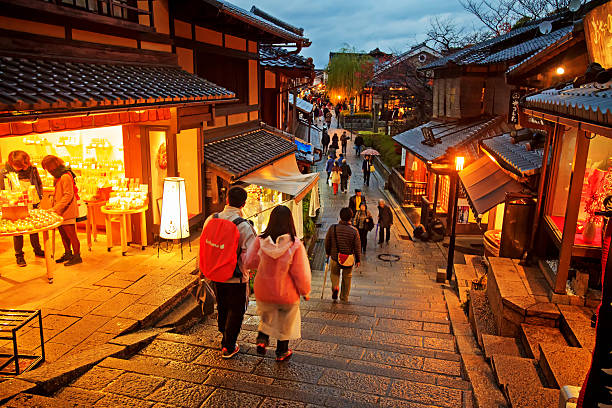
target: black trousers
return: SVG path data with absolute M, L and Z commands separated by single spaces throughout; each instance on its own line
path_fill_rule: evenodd
M 342 191 L 346 191 L 348 187 L 348 178 L 341 177 L 341 189 Z
M 215 282 L 215 287 L 217 300 L 218 318 L 218 329 L 223 334 L 222 347 L 226 348 L 230 351 L 234 350 L 236 346 L 236 342 L 239 334 L 246 309 L 246 283 L 221 283 Z
M 23 249 L 24 243 L 24 238 L 22 234 L 18 236 L 14 236 L 13 239 L 15 254 L 18 257 L 24 255 Z M 39 239 L 39 234 L 37 233 L 35 234 L 30 234 L 30 242 L 32 247 L 37 253 L 42 251 Z
M 370 176 L 370 172 L 368 171 L 363 173 L 364 180 L 364 184 L 367 186 L 369 186 Z
M 359 228 L 361 229 L 358 229 L 359 235 L 360 236 L 361 248 L 362 252 L 365 252 L 367 248 L 367 235 L 369 231 L 366 229 L 365 228 L 363 229 Z
M 390 230 L 391 226 L 383 227 L 384 226 L 379 226 L 379 237 L 378 244 L 383 243 L 383 241 L 389 242 L 390 238 Z M 385 230 L 386 232 L 386 240 L 385 237 Z

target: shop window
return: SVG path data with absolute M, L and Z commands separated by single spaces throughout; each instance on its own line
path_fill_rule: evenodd
M 440 176 L 439 186 L 438 199 L 438 210 L 444 212 L 448 212 L 448 205 L 450 190 L 450 176 Z
M 212 53 L 198 51 L 197 56 L 197 75 L 225 88 L 235 93 L 239 103 L 247 104 L 249 96 L 249 71 L 247 59 L 238 58 Z
M 556 179 L 553 183 L 549 200 L 549 205 L 548 214 L 558 229 L 563 232 L 563 229 L 568 201 L 568 197 L 575 153 L 577 130 L 574 128 L 570 128 L 563 133 L 560 143 L 560 149 Z
M 161 216 L 161 201 L 163 193 L 163 185 L 164 179 L 167 175 L 166 130 L 153 130 L 148 130 L 151 165 L 151 184 L 150 188 L 151 194 L 153 213 L 153 223 L 157 225 L 160 224 Z M 189 187 L 186 182 L 187 192 Z
M 80 197 L 87 200 L 93 198 L 98 192 L 99 188 L 110 188 L 125 183 L 125 173 L 123 143 L 123 132 L 121 126 L 110 127 L 38 134 L 0 138 L 0 161 L 5 162 L 10 152 L 14 150 L 23 150 L 29 154 L 33 163 L 38 169 L 45 187 L 53 187 L 53 177 L 41 168 L 40 164 L 45 155 L 54 155 L 60 157 L 70 166 L 77 176 L 76 180 Z

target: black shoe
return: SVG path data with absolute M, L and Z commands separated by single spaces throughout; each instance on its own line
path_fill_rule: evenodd
M 337 300 L 338 298 L 338 292 L 340 292 L 336 289 L 332 289 L 332 300 Z
M 276 359 L 277 362 L 281 362 L 286 361 L 292 356 L 293 352 L 291 349 L 288 350 L 280 354 L 277 354 Z
M 16 262 L 19 267 L 26 267 L 27 265 L 27 264 L 23 255 L 19 255 L 21 256 L 16 256 Z
M 82 259 L 80 255 L 81 254 L 74 254 L 68 261 L 64 263 L 64 266 L 70 266 L 82 263 Z
M 57 263 L 62 263 L 67 261 L 71 259 L 73 255 L 72 252 L 66 252 L 59 258 L 54 261 Z
M 40 250 L 34 250 L 34 253 L 35 257 L 42 258 L 46 257 L 45 256 L 45 252 L 44 251 L 39 249 Z

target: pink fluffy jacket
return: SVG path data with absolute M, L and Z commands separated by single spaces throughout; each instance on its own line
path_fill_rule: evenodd
M 299 297 L 309 295 L 311 288 L 311 271 L 305 247 L 299 239 L 292 241 L 290 235 L 281 235 L 275 243 L 270 237 L 263 238 L 257 237 L 248 248 L 245 264 L 248 269 L 258 269 L 254 282 L 254 292 L 257 301 L 280 304 L 293 304 L 299 302 Z

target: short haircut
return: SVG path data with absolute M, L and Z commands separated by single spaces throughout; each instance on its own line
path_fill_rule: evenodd
M 30 157 L 27 152 L 21 150 L 17 150 L 9 153 L 8 158 L 8 163 L 12 168 L 17 169 L 22 169 L 31 165 Z
M 353 213 L 352 209 L 348 208 L 349 207 L 345 207 L 340 210 L 340 218 L 341 220 L 346 222 L 350 221 L 353 217 Z
M 244 206 L 246 202 L 247 198 L 247 191 L 243 188 L 238 186 L 234 186 L 229 189 L 228 194 L 228 204 L 233 207 L 240 208 Z
M 52 155 L 47 155 L 43 159 L 42 158 L 41 165 L 45 170 L 50 171 L 55 169 L 63 165 L 64 165 L 64 161 L 60 158 L 56 156 Z

